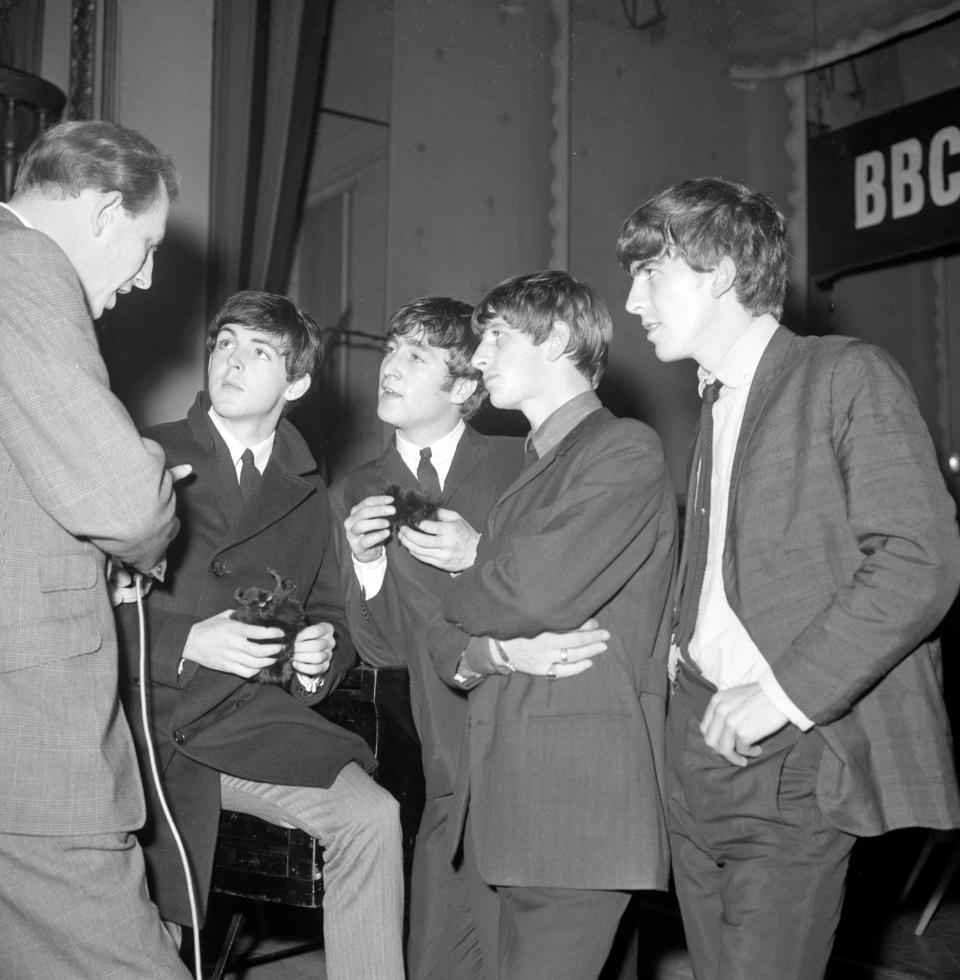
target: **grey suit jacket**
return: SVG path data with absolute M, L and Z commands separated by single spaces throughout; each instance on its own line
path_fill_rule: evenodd
M 449 582 L 444 608 L 447 617 L 471 634 L 505 638 L 574 629 L 593 616 L 611 633 L 608 648 L 584 673 L 556 682 L 521 673 L 487 675 L 470 693 L 465 757 L 455 795 L 450 844 L 458 843 L 468 802 L 477 866 L 488 884 L 625 890 L 667 887 L 668 851 L 662 799 L 666 678 L 676 537 L 676 504 L 658 437 L 648 426 L 598 409 L 578 424 L 557 447 L 521 473 L 493 506 L 474 567 Z M 453 679 L 459 655 L 453 650 L 443 663 L 444 676 Z
M 79 280 L 67 257 L 49 237 L 23 226 L 7 209 L 0 209 L 0 589 L 3 595 L 0 634 L 0 832 L 61 835 L 113 832 L 137 828 L 143 821 L 143 800 L 131 736 L 117 700 L 117 650 L 113 618 L 104 583 L 106 553 L 144 570 L 157 564 L 176 529 L 173 492 L 159 447 L 142 441 L 123 406 L 111 393 Z
M 883 350 L 845 337 L 801 338 L 782 328 L 776 332 L 762 358 L 751 389 L 733 467 L 723 569 L 727 597 L 790 698 L 814 723 L 827 744 L 818 778 L 819 803 L 830 822 L 851 833 L 868 835 L 910 825 L 945 827 L 960 824 L 960 813 L 950 732 L 942 698 L 939 642 L 930 637 L 955 597 L 960 579 L 960 547 L 954 506 L 938 468 L 932 442 L 904 371 Z

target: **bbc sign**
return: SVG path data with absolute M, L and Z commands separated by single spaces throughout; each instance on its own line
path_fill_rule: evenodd
M 955 89 L 852 126 L 810 140 L 808 144 L 808 217 L 810 277 L 823 281 L 856 269 L 960 243 L 960 89 Z

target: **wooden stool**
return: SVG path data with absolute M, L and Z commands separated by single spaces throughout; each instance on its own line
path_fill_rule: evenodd
M 334 722 L 363 736 L 379 760 L 374 779 L 398 799 L 403 839 L 405 881 L 408 893 L 413 848 L 424 802 L 424 788 L 420 750 L 410 705 L 409 680 L 406 668 L 376 668 L 360 665 L 346 675 L 338 688 L 315 709 Z M 323 892 L 322 846 L 303 830 L 283 828 L 247 814 L 222 811 L 211 888 L 213 892 L 235 896 L 251 902 L 270 902 L 311 909 L 321 908 Z M 211 980 L 223 980 L 246 917 L 243 905 L 232 916 Z M 322 946 L 322 939 L 296 945 L 271 954 L 242 958 L 246 967 L 298 954 Z M 405 927 L 409 920 L 409 909 L 405 907 Z

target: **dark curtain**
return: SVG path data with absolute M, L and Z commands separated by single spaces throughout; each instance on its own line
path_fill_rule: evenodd
M 233 291 L 246 288 L 286 291 L 307 180 L 321 93 L 332 0 L 217 0 L 214 29 L 214 101 L 212 130 L 209 312 L 214 312 Z

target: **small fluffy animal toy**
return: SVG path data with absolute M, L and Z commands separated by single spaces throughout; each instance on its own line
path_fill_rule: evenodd
M 295 637 L 307 623 L 302 604 L 291 596 L 296 591 L 296 583 L 290 578 L 282 578 L 276 570 L 268 567 L 267 572 L 274 578 L 276 585 L 272 592 L 256 587 L 236 590 L 234 596 L 239 607 L 232 613 L 232 618 L 248 624 L 282 628 L 283 632 L 283 648 L 274 663 L 261 669 L 257 675 L 257 680 L 262 683 L 284 686 L 293 678 L 294 669 L 292 663 Z
M 406 489 L 394 483 L 389 483 L 382 489 L 381 494 L 394 497 L 395 513 L 389 517 L 391 530 L 395 531 L 400 526 L 416 527 L 425 520 L 436 520 L 440 500 L 417 489 Z

